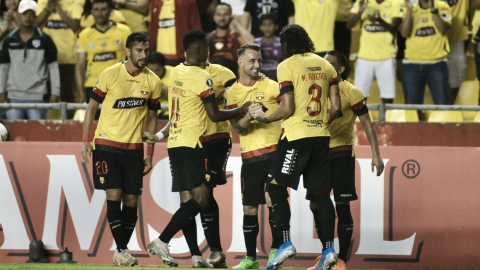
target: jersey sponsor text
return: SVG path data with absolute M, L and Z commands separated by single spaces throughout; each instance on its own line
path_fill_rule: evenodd
M 104 52 L 102 53 L 96 54 L 93 59 L 94 62 L 102 61 L 106 61 L 110 60 L 115 59 L 117 58 L 116 53 L 117 52 Z
M 129 97 L 130 98 L 125 98 L 116 100 L 113 106 L 113 108 L 122 109 L 127 109 L 139 107 L 143 107 L 145 104 L 146 99 L 145 98 L 141 98 Z
M 436 31 L 435 31 L 434 27 L 428 26 L 430 27 L 423 27 L 417 30 L 415 34 L 417 36 L 425 37 L 428 36 L 435 35 Z

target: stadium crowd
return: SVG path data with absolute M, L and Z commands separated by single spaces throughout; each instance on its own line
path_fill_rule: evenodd
M 355 64 L 349 64 L 342 75 L 343 79 L 351 78 L 367 99 L 370 95 L 373 82 L 377 81 L 382 102 L 392 104 L 398 93 L 404 93 L 406 104 L 424 104 L 425 85 L 429 86 L 434 104 L 453 104 L 461 84 L 466 79 L 467 65 L 466 49 L 470 41 L 468 31 L 469 25 L 473 25 L 472 40 L 476 66 L 480 66 L 480 11 L 480 0 L 450 0 L 385 0 L 381 1 L 361 0 L 354 2 L 350 0 L 228 0 L 224 2 L 217 0 L 103 0 L 37 0 L 2 0 L 0 6 L 0 102 L 21 103 L 56 102 L 62 101 L 83 103 L 89 101 L 90 94 L 100 73 L 106 68 L 125 59 L 125 39 L 130 33 L 140 31 L 148 33 L 152 54 L 148 63 L 157 66 L 157 74 L 166 88 L 171 69 L 184 61 L 185 57 L 181 42 L 182 35 L 189 29 L 201 29 L 209 34 L 210 62 L 224 65 L 238 75 L 237 52 L 241 45 L 252 41 L 261 45 L 264 62 L 262 70 L 269 78 L 276 80 L 276 68 L 283 58 L 278 35 L 283 26 L 294 24 L 302 26 L 313 40 L 317 54 L 323 57 L 327 51 L 335 49 L 350 57 Z M 27 110 L 11 109 L 0 113 L 4 119 L 45 119 L 45 110 Z M 352 28 L 360 30 L 360 35 L 354 35 L 353 43 L 359 44 L 358 54 L 351 54 Z M 162 103 L 166 102 L 166 95 L 162 95 Z M 480 78 L 479 67 L 476 78 Z

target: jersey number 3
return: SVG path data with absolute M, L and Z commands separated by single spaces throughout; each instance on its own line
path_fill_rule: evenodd
M 313 107 L 307 107 L 307 113 L 311 116 L 316 116 L 320 113 L 321 109 L 321 106 L 320 99 L 322 92 L 322 87 L 316 84 L 314 84 L 309 87 L 308 92 L 309 95 L 312 95 L 311 102 L 311 103 L 314 102 L 315 103 L 311 106 Z
M 180 118 L 179 114 L 180 110 L 179 102 L 179 98 L 177 98 L 173 97 L 172 100 L 171 110 L 170 114 L 170 118 L 171 126 L 174 126 L 172 127 L 177 128 L 177 124 Z

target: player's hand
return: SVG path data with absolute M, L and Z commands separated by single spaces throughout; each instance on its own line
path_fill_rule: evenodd
M 259 103 L 253 102 L 249 107 L 249 108 L 248 112 L 251 117 L 251 118 L 255 118 L 257 111 L 262 111 L 262 105 Z
M 374 167 L 376 168 L 377 176 L 380 176 L 384 170 L 384 164 L 382 158 L 379 156 L 375 156 L 372 158 L 372 162 L 371 167 L 373 173 L 374 171 Z
M 91 157 L 92 151 L 93 150 L 90 142 L 84 142 L 82 147 L 81 152 L 83 158 L 86 164 L 89 164 L 89 158 Z
M 152 168 L 152 156 L 146 156 L 146 158 L 144 160 L 144 169 L 143 174 L 144 176 L 150 172 Z
M 229 87 L 222 89 L 216 97 L 216 101 L 217 105 L 225 104 L 224 103 L 224 94 L 225 92 Z
M 153 144 L 159 141 L 158 138 L 158 136 L 145 131 L 144 133 L 143 131 L 142 137 L 143 141 L 147 142 L 148 143 Z

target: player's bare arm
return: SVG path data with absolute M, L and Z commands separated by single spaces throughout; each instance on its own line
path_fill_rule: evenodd
M 292 91 L 285 93 L 281 96 L 281 102 L 278 108 L 268 116 L 263 112 L 261 104 L 257 103 L 250 105 L 250 111 L 257 121 L 264 123 L 268 123 L 278 121 L 287 118 L 292 115 L 295 110 L 294 92 L 292 88 Z
M 71 17 L 68 12 L 64 10 L 59 2 L 59 0 L 52 0 L 50 1 L 54 3 L 54 6 L 56 13 L 60 15 L 61 18 L 70 29 L 72 29 L 73 32 L 78 32 L 76 31 L 80 30 L 80 20 L 75 19 Z
M 142 138 L 145 142 L 150 143 L 155 143 L 160 141 L 169 136 L 170 124 L 170 120 L 166 125 L 166 126 L 161 129 L 158 133 L 154 134 L 150 133 L 151 132 L 146 131 L 142 134 Z
M 229 120 L 234 118 L 248 113 L 248 107 L 250 106 L 250 102 L 247 103 L 240 107 L 234 109 L 228 110 L 220 110 L 217 105 L 216 102 L 210 102 L 208 103 L 204 103 L 205 109 L 209 117 L 213 122 L 217 122 Z
M 157 111 L 155 110 L 148 110 L 146 124 L 146 131 L 152 133 L 154 133 L 157 129 Z M 145 168 L 143 174 L 144 175 L 148 174 L 152 168 L 152 158 L 153 152 L 152 155 L 147 155 L 144 161 Z M 147 141 L 147 146 L 148 148 L 152 148 L 154 147 L 154 143 L 148 143 Z
M 407 38 L 411 35 L 412 30 L 413 26 L 412 14 L 412 10 L 413 4 L 412 6 L 411 0 L 405 0 L 405 5 L 407 9 L 407 11 L 402 23 L 400 26 L 400 30 L 402 37 Z
M 83 132 L 84 136 L 89 137 L 93 125 L 94 117 L 96 113 L 99 106 L 98 102 L 92 99 L 91 99 L 85 113 L 83 128 Z M 83 145 L 81 150 L 82 156 L 86 164 L 90 163 L 89 162 L 89 158 L 91 157 L 93 148 L 92 149 L 91 141 L 90 139 L 86 140 L 84 139 Z
M 331 105 L 331 106 L 328 112 L 328 124 L 330 124 L 337 118 L 341 115 L 341 106 L 340 91 L 338 85 L 339 84 L 335 84 L 330 86 L 330 92 L 329 97 Z
M 397 31 L 398 27 L 398 26 L 401 22 L 401 19 L 397 19 L 392 20 L 392 23 L 389 23 L 384 20 L 378 11 L 377 11 L 372 15 L 373 14 L 368 14 L 367 16 L 368 20 L 369 20 L 374 23 L 377 22 L 386 30 L 392 34 L 393 35 L 395 35 Z
M 350 14 L 350 16 L 348 20 L 346 25 L 347 29 L 350 29 L 355 26 L 360 19 L 365 9 L 367 8 L 368 4 L 365 0 L 361 0 L 359 3 L 359 9 L 358 13 L 354 14 Z
M 237 133 L 242 133 L 254 118 L 252 114 L 249 112 L 243 116 L 244 117 L 240 116 L 230 120 L 230 122 L 232 126 Z
M 224 94 L 225 92 L 229 87 L 222 89 L 216 97 L 216 99 L 215 97 L 217 105 L 219 105 L 223 104 L 224 100 Z
M 369 140 L 372 151 L 372 163 L 371 168 L 373 173 L 375 166 L 376 170 L 377 176 L 381 175 L 384 169 L 384 164 L 380 154 L 377 136 L 375 129 L 371 121 L 370 117 L 368 113 L 362 114 L 364 115 L 359 116 L 359 118 L 366 133 L 368 140 Z

